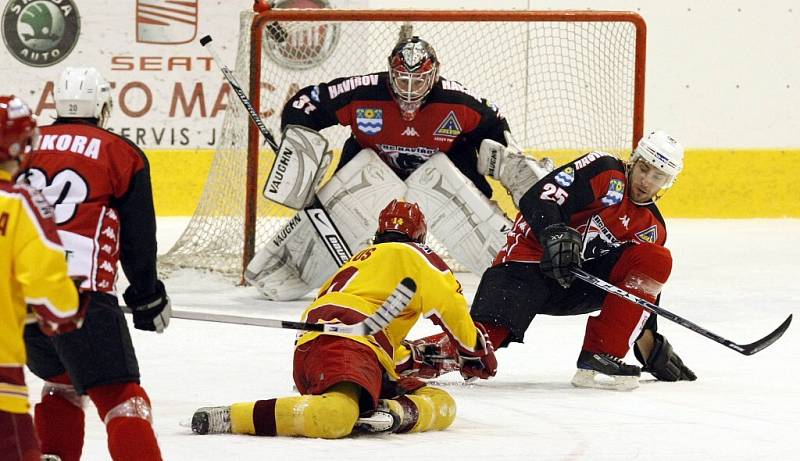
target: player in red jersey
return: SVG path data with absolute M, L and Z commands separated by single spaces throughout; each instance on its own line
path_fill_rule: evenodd
M 89 394 L 107 428 L 109 450 L 113 459 L 160 460 L 160 453 L 153 429 L 149 398 L 140 384 L 139 367 L 124 314 L 118 304 L 115 285 L 118 261 L 131 285 L 122 293 L 126 303 L 133 312 L 134 326 L 138 329 L 162 332 L 168 325 L 171 311 L 169 299 L 156 272 L 156 226 L 148 163 L 142 151 L 128 140 L 104 129 L 112 108 L 110 86 L 94 68 L 67 68 L 61 73 L 55 92 L 57 118 L 54 124 L 42 128 L 40 146 L 27 160 L 17 180 L 38 188 L 53 206 L 58 231 L 68 255 L 70 275 L 86 277 L 81 288 L 90 293 L 91 299 L 84 328 L 73 334 L 50 339 L 30 327 L 26 332 L 30 369 L 45 382 L 42 399 L 35 409 L 35 422 L 44 452 L 60 456 L 64 461 L 79 459 L 83 444 L 84 423 L 83 396 Z
M 643 367 L 661 381 L 696 380 L 695 375 L 680 359 L 664 336 L 656 332 L 656 317 L 630 302 L 583 283 L 573 283 L 572 267 L 580 267 L 650 302 L 656 302 L 671 270 L 672 256 L 665 247 L 666 227 L 655 202 L 663 191 L 672 186 L 683 165 L 683 147 L 663 131 L 653 131 L 641 140 L 627 163 L 605 152 L 592 152 L 555 170 L 532 187 L 521 199 L 520 210 L 506 243 L 482 278 L 471 309 L 473 318 L 485 325 L 493 343 L 499 347 L 523 340 L 524 334 L 536 314 L 575 315 L 600 310 L 600 315 L 589 318 L 573 384 L 580 387 L 632 389 L 638 386 L 641 368 L 621 362 L 631 346 Z M 432 337 L 416 344 L 439 344 L 441 339 Z M 612 380 L 602 380 L 598 375 L 610 376 Z
M 312 202 L 292 200 L 302 196 L 311 199 L 328 163 L 324 151 L 327 142 L 317 131 L 337 125 L 348 127 L 352 133 L 345 143 L 333 178 L 315 193 L 352 250 L 367 244 L 372 234 L 372 223 L 385 202 L 400 197 L 419 204 L 431 224 L 430 233 L 447 249 L 450 256 L 476 275 L 484 272 L 503 243 L 511 223 L 491 199 L 492 190 L 484 174 L 496 178 L 516 199 L 553 167 L 548 158 L 539 163 L 514 147 L 507 122 L 496 107 L 457 82 L 438 76 L 440 63 L 432 45 L 416 36 L 398 42 L 388 57 L 388 71 L 345 77 L 303 88 L 286 102 L 281 119 L 284 134 L 277 161 L 264 190 L 266 198 L 299 210 Z M 294 299 L 320 284 L 337 269 L 312 227 L 301 215 L 263 248 L 250 265 L 244 277 L 271 299 Z

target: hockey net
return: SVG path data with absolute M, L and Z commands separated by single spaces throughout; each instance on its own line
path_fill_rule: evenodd
M 642 133 L 645 36 L 645 25 L 639 14 L 624 12 L 552 11 L 366 11 L 315 9 L 308 10 L 276 9 L 260 13 L 242 12 L 235 74 L 271 132 L 280 137 L 280 110 L 289 97 L 302 87 L 338 78 L 386 70 L 389 51 L 401 36 L 419 35 L 433 45 L 441 63 L 441 75 L 458 82 L 498 106 L 507 119 L 518 144 L 537 157 L 561 153 L 578 154 L 599 148 L 626 156 Z M 262 199 L 261 189 L 275 154 L 268 150 L 238 100 L 231 94 L 216 152 L 202 197 L 185 231 L 170 251 L 159 260 L 163 272 L 179 266 L 215 271 L 238 278 L 255 251 L 281 231 L 295 212 Z M 338 125 L 322 131 L 337 154 L 351 130 Z

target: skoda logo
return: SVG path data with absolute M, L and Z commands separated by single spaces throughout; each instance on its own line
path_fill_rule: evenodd
M 78 10 L 74 0 L 10 0 L 3 12 L 2 21 L 2 35 L 6 47 L 15 58 L 27 65 L 37 67 L 51 66 L 61 61 L 69 55 L 78 40 L 80 27 L 80 20 Z

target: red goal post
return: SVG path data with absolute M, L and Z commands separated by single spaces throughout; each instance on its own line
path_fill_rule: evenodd
M 441 75 L 458 82 L 498 106 L 508 120 L 517 142 L 527 151 L 538 156 L 563 153 L 576 154 L 597 148 L 627 155 L 643 133 L 646 26 L 642 17 L 633 12 L 582 11 L 487 11 L 284 9 L 268 9 L 244 15 L 235 73 L 248 90 L 252 104 L 278 139 L 280 110 L 294 90 L 336 78 L 386 70 L 389 51 L 401 34 L 419 35 L 434 45 L 442 65 Z M 274 155 L 265 147 L 258 131 L 234 99 L 229 100 L 222 135 L 202 199 L 183 236 L 163 259 L 162 266 L 195 267 L 239 275 L 258 247 L 286 227 L 293 212 L 262 199 L 261 187 Z M 338 152 L 350 130 L 334 126 L 321 132 L 330 140 L 330 148 Z M 240 142 L 246 133 L 246 150 Z M 249 38 L 244 31 L 249 22 Z M 243 187 L 243 193 L 230 191 Z M 228 162 L 239 162 L 234 169 Z

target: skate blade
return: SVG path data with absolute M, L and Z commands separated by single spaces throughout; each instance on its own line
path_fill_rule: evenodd
M 391 430 L 394 424 L 394 420 L 391 415 L 377 411 L 375 414 L 368 416 L 359 418 L 354 428 L 361 432 L 378 433 L 387 432 Z
M 578 369 L 575 374 L 571 382 L 575 387 L 586 388 L 591 388 L 622 391 L 629 391 L 639 387 L 639 376 L 611 376 L 603 374 L 593 370 Z

